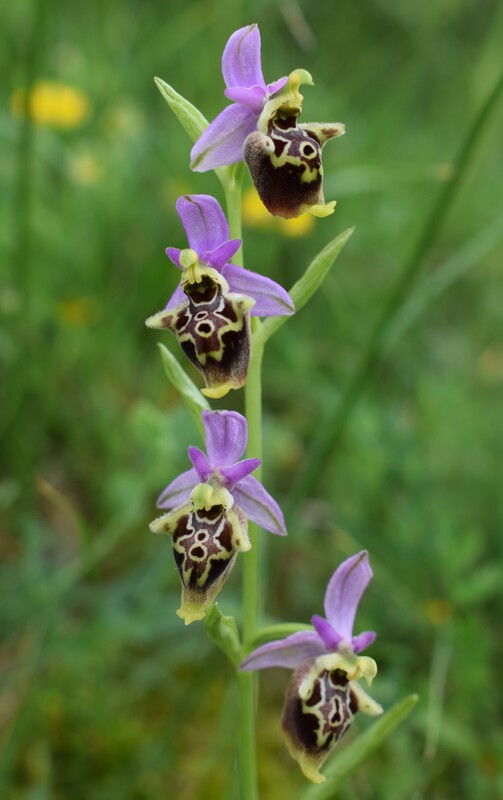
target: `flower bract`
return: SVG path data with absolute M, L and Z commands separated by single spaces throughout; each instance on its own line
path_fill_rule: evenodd
M 325 595 L 325 618 L 316 615 L 311 618 L 315 630 L 299 632 L 280 640 L 263 645 L 251 653 L 241 665 L 240 670 L 252 670 L 273 667 L 286 667 L 294 670 L 285 700 L 282 725 L 287 745 L 291 754 L 299 763 L 306 777 L 318 784 L 326 779 L 318 770 L 331 750 L 347 730 L 357 710 L 373 716 L 382 713 L 382 708 L 360 686 L 358 679 L 364 677 L 369 685 L 377 673 L 375 660 L 358 654 L 373 642 L 376 633 L 369 631 L 353 636 L 354 617 L 361 597 L 372 575 L 367 552 L 363 551 L 341 563 L 330 580 Z
M 181 282 L 163 310 L 146 320 L 147 327 L 172 330 L 185 353 L 202 374 L 206 383 L 205 394 L 211 397 L 221 397 L 231 389 L 239 389 L 245 382 L 251 353 L 250 315 L 267 317 L 294 314 L 294 305 L 287 292 L 274 281 L 230 262 L 242 243 L 239 239 L 230 240 L 227 220 L 217 200 L 209 195 L 187 195 L 179 198 L 176 207 L 187 235 L 189 246 L 186 250 L 169 247 L 166 252 L 171 261 L 182 271 Z
M 172 536 L 174 557 L 182 580 L 182 605 L 177 613 L 187 623 L 203 618 L 207 607 L 213 602 L 233 566 L 238 552 L 251 549 L 246 526 L 248 518 L 273 534 L 286 535 L 283 513 L 277 503 L 251 474 L 260 464 L 260 460 L 255 458 L 240 460 L 247 445 L 247 422 L 240 413 L 228 411 L 202 411 L 202 417 L 206 435 L 206 454 L 194 446 L 187 450 L 193 467 L 173 480 L 159 497 L 157 506 L 170 511 L 151 523 L 150 528 L 155 533 L 167 533 Z

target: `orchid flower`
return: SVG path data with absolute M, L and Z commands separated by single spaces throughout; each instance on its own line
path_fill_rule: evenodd
M 353 623 L 360 599 L 373 574 L 368 561 L 368 553 L 363 551 L 342 562 L 328 583 L 324 602 L 326 618 L 316 615 L 311 618 L 315 630 L 295 633 L 282 640 L 274 641 L 257 648 L 241 664 L 240 670 L 253 670 L 274 667 L 284 667 L 295 670 L 285 698 L 282 723 L 287 745 L 292 756 L 298 761 L 305 776 L 317 784 L 326 780 L 318 771 L 329 753 L 351 724 L 354 714 L 359 711 L 372 716 L 382 713 L 382 708 L 362 688 L 357 681 L 362 676 L 370 685 L 378 670 L 374 659 L 357 655 L 373 642 L 376 634 L 370 630 L 353 637 Z
M 270 213 L 287 219 L 297 217 L 307 212 L 317 217 L 325 217 L 333 213 L 337 201 L 325 202 L 323 187 L 322 147 L 329 139 L 342 135 L 346 129 L 342 123 L 298 123 L 303 97 L 299 91 L 300 84 L 314 85 L 310 73 L 301 68 L 290 73 L 287 84 L 274 95 L 265 105 L 257 123 L 257 129 L 246 137 L 243 148 L 243 154 L 259 196 Z
M 273 534 L 286 535 L 283 515 L 277 503 L 251 474 L 260 464 L 260 459 L 252 458 L 239 461 L 245 450 L 247 442 L 247 421 L 241 414 L 231 411 L 202 411 L 202 418 L 206 436 L 206 455 L 196 447 L 189 447 L 188 452 L 193 467 L 175 478 L 160 495 L 157 506 L 170 511 L 151 523 L 150 528 L 154 533 L 167 533 L 172 536 L 174 557 L 182 580 L 182 605 L 177 613 L 187 624 L 204 617 L 206 609 L 213 601 L 231 570 L 238 552 L 251 549 L 246 526 L 248 518 Z
M 191 168 L 196 171 L 205 171 L 245 160 L 256 188 L 262 201 L 271 214 L 289 218 L 296 217 L 307 211 L 322 217 L 333 213 L 335 202 L 325 203 L 322 184 L 321 150 L 326 141 L 344 133 L 344 126 L 340 123 L 318 123 L 298 124 L 297 120 L 302 109 L 302 96 L 298 90 L 300 83 L 314 84 L 308 71 L 299 69 L 267 86 L 262 75 L 260 34 L 257 25 L 253 24 L 242 28 L 232 34 L 225 47 L 222 59 L 222 72 L 227 88 L 224 95 L 234 102 L 220 113 L 197 140 L 191 152 Z
M 294 314 L 294 305 L 287 292 L 273 280 L 228 262 L 241 246 L 241 239 L 229 239 L 229 226 L 217 199 L 207 195 L 186 195 L 177 199 L 176 208 L 187 235 L 189 248 L 184 250 L 168 247 L 166 252 L 171 261 L 182 271 L 181 282 L 163 310 L 147 319 L 146 326 L 153 328 L 168 328 L 175 334 L 184 352 L 203 375 L 206 383 L 203 393 L 212 398 L 222 397 L 231 389 L 238 389 L 245 383 L 251 351 L 250 315 L 264 317 Z
M 246 137 L 256 129 L 258 119 L 268 98 L 287 83 L 286 76 L 266 86 L 263 76 L 261 64 L 261 42 L 259 29 L 255 23 L 235 31 L 228 40 L 222 56 L 222 72 L 226 86 L 225 96 L 233 102 L 218 115 L 203 133 L 194 146 L 191 153 L 191 168 L 195 171 L 204 172 L 218 167 L 235 163 L 243 160 L 243 145 Z

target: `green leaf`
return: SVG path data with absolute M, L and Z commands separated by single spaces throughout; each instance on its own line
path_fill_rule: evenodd
M 327 779 L 325 783 L 309 787 L 301 796 L 301 800 L 333 800 L 335 789 L 339 788 L 347 776 L 365 761 L 386 739 L 393 731 L 411 712 L 417 704 L 419 697 L 414 694 L 405 698 L 394 706 L 369 728 L 342 751 L 332 761 L 325 774 Z
M 160 92 L 172 110 L 191 139 L 195 142 L 201 135 L 209 124 L 209 123 L 201 112 L 185 98 L 174 90 L 170 85 L 159 78 L 155 76 L 154 80 Z
M 206 631 L 208 636 L 227 656 L 234 666 L 238 666 L 243 659 L 243 654 L 236 622 L 233 616 L 224 616 L 220 611 L 217 604 L 214 604 L 206 611 L 205 622 Z
M 160 350 L 165 372 L 169 380 L 178 391 L 182 397 L 189 411 L 192 415 L 204 439 L 204 430 L 201 415 L 201 410 L 211 410 L 209 403 L 186 373 L 175 357 L 171 353 L 162 343 L 158 344 Z
M 161 94 L 166 101 L 193 142 L 197 140 L 208 126 L 209 122 L 199 110 L 189 101 L 173 89 L 168 83 L 157 77 L 153 78 Z M 217 176 L 225 187 L 231 179 L 231 169 L 228 167 L 219 167 L 214 170 Z
M 355 229 L 350 227 L 334 239 L 315 257 L 303 275 L 293 286 L 289 291 L 297 312 L 306 304 L 320 286 L 340 253 Z M 262 344 L 290 318 L 286 317 L 271 317 L 265 320 L 257 334 L 257 339 Z
M 263 644 L 280 639 L 284 638 L 294 633 L 301 631 L 314 631 L 314 627 L 311 625 L 299 623 L 283 623 L 264 627 L 258 631 L 251 641 L 250 646 L 250 651 Z

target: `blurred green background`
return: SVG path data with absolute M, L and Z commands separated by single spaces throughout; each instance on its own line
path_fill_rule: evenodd
M 145 318 L 165 305 L 178 275 L 163 253 L 166 245 L 184 246 L 184 235 L 173 206 L 179 194 L 209 192 L 223 200 L 214 175 L 190 174 L 189 141 L 153 84 L 154 74 L 169 82 L 212 119 L 224 105 L 220 55 L 230 32 L 255 20 L 261 26 L 264 75 L 269 82 L 300 65 L 312 71 L 316 86 L 305 90 L 304 119 L 346 122 L 348 134 L 325 148 L 326 199 L 338 199 L 336 214 L 297 236 L 279 227 L 245 227 L 245 264 L 290 286 L 327 241 L 352 224 L 357 228 L 318 295 L 271 340 L 265 360 L 265 485 L 288 509 L 289 540 L 264 535 L 264 621 L 305 621 L 322 610 L 323 588 L 339 561 L 365 546 L 376 574 L 360 608 L 356 630 L 375 629 L 379 635 L 370 652 L 380 666 L 372 695 L 386 707 L 415 690 L 422 698 L 414 713 L 338 793 L 342 800 L 492 799 L 503 796 L 501 711 L 502 615 L 501 489 L 503 348 L 502 282 L 502 108 L 496 107 L 439 235 L 427 243 L 422 269 L 366 390 L 352 407 L 342 437 L 300 503 L 288 506 L 290 491 L 330 418 L 367 345 L 382 308 L 421 235 L 434 200 L 453 176 L 453 158 L 500 75 L 503 5 L 495 0 L 314 2 L 109 0 L 78 2 L 0 2 L 2 87 L 0 116 L 1 384 L 1 595 L 0 796 L 9 800 L 164 800 L 238 800 L 234 747 L 236 697 L 231 669 L 197 624 L 185 629 L 177 616 L 179 582 L 168 543 L 148 534 L 157 495 L 187 465 L 186 446 L 200 443 L 192 420 L 164 376 L 155 342 L 161 340 L 179 356 L 174 340 L 143 327 Z M 260 784 L 262 800 L 291 800 L 306 784 L 280 739 L 279 719 L 288 673 L 275 669 L 262 674 L 259 713 Z M 53 108 L 46 118 L 25 115 L 22 89 L 36 84 Z M 219 599 L 224 613 L 239 612 L 240 563 Z M 218 405 L 242 410 L 242 393 L 232 393 Z M 365 717 L 356 722 L 347 742 L 370 723 Z

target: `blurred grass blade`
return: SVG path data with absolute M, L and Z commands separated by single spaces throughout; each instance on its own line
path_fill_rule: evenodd
M 297 312 L 306 304 L 320 286 L 340 253 L 355 229 L 350 227 L 334 239 L 317 255 L 308 267 L 303 275 L 292 287 L 289 291 Z M 257 335 L 257 339 L 263 344 L 291 317 L 269 317 L 262 325 Z
M 335 790 L 339 788 L 344 780 L 374 752 L 388 737 L 394 730 L 411 712 L 417 704 L 419 697 L 414 694 L 405 698 L 394 706 L 374 723 L 371 727 L 358 737 L 344 750 L 334 757 L 325 773 L 327 779 L 325 783 L 311 786 L 300 795 L 300 800 L 333 800 Z
M 163 344 L 158 343 L 166 375 L 173 385 L 179 392 L 193 417 L 204 439 L 204 432 L 201 415 L 201 410 L 211 410 L 209 403 L 189 377 L 180 365 L 177 360 Z
M 484 230 L 471 239 L 468 243 L 436 269 L 434 273 L 426 279 L 410 297 L 393 319 L 384 340 L 384 347 L 386 351 L 390 350 L 405 333 L 438 298 L 469 270 L 475 265 L 503 240 L 503 227 L 500 214 Z
M 161 94 L 166 101 L 193 142 L 197 140 L 208 126 L 209 122 L 199 110 L 189 101 L 173 89 L 168 83 L 155 76 L 154 81 Z M 229 168 L 225 167 L 221 167 L 213 170 L 225 187 L 229 180 Z
M 303 500 L 314 490 L 338 446 L 360 398 L 372 376 L 375 367 L 383 355 L 388 332 L 396 315 L 412 288 L 424 264 L 426 255 L 436 240 L 461 187 L 480 141 L 503 95 L 503 73 L 469 126 L 453 165 L 452 179 L 447 181 L 441 188 L 426 219 L 415 246 L 403 270 L 399 275 L 380 311 L 352 376 L 346 385 L 338 403 L 329 412 L 321 422 L 317 419 L 309 450 L 292 488 L 290 506 L 287 513 L 293 516 Z

